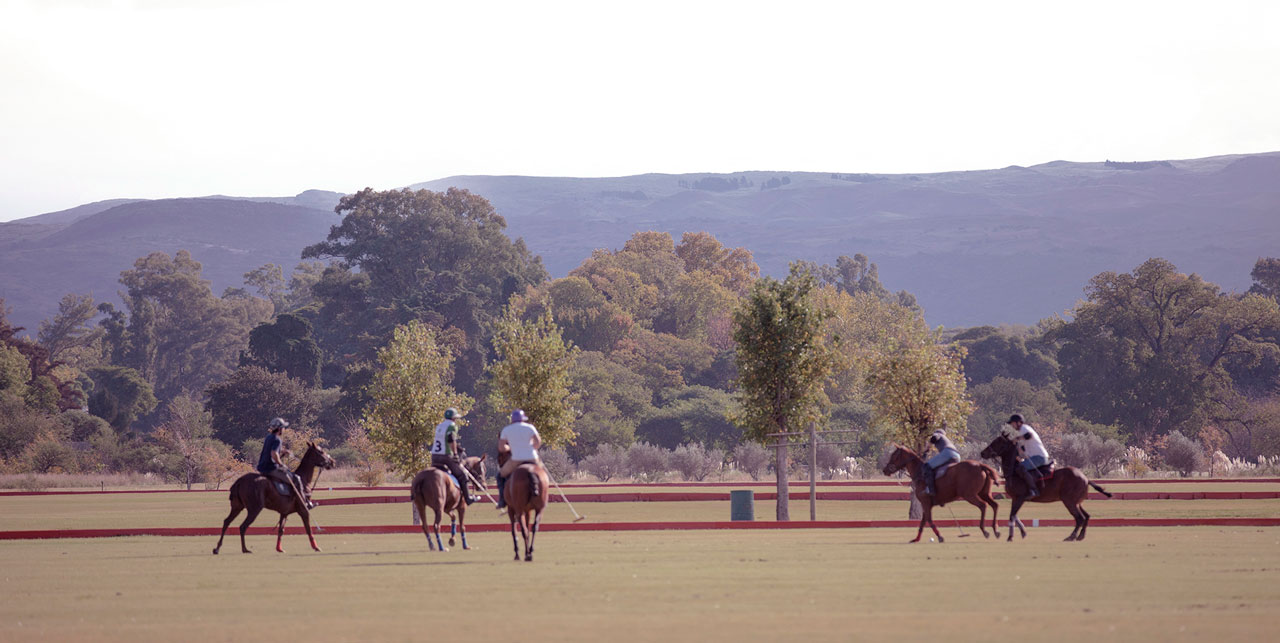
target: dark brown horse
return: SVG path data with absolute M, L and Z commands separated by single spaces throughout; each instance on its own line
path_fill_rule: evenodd
M 1090 515 L 1082 508 L 1090 486 L 1108 497 L 1113 495 L 1092 481 L 1076 467 L 1056 468 L 1052 477 L 1042 482 L 1040 493 L 1029 501 L 1041 503 L 1061 501 L 1075 520 L 1075 527 L 1065 541 L 1084 540 Z M 1021 466 L 1017 460 L 1017 449 L 1011 440 L 1001 434 L 980 453 L 982 458 L 1000 460 L 1005 483 L 1005 491 L 1012 501 L 1008 541 L 1013 539 L 1013 529 L 1016 524 L 1024 539 L 1027 532 L 1017 517 L 1021 507 L 1028 499 L 1029 488 L 1016 468 Z
M 316 551 L 321 551 L 315 542 L 311 526 L 309 512 L 303 499 L 292 493 L 287 496 L 281 495 L 275 488 L 274 480 L 254 471 L 245 474 L 235 481 L 230 489 L 231 510 L 224 522 L 218 543 L 213 550 L 213 554 L 218 554 L 229 525 L 242 510 L 248 510 L 247 518 L 240 526 L 240 536 L 243 553 L 252 553 L 245 544 L 245 535 L 249 527 L 264 508 L 279 512 L 280 518 L 277 528 L 277 551 L 283 553 L 282 538 L 287 517 L 295 512 L 300 515 L 312 548 Z M 310 483 L 314 471 L 318 468 L 331 469 L 335 461 L 318 445 L 308 441 L 308 446 L 295 472 L 304 482 Z
M 549 479 L 544 469 L 538 465 L 527 463 L 516 468 L 505 482 L 504 496 L 511 525 L 511 532 L 516 561 L 520 560 L 520 550 L 516 535 L 517 523 L 525 543 L 524 561 L 532 561 L 535 537 L 539 527 L 542 513 L 548 503 Z M 509 450 L 500 450 L 499 457 L 500 466 L 510 457 Z
M 913 491 L 923 507 L 917 535 L 911 542 L 919 542 L 926 522 L 931 527 L 940 543 L 945 541 L 932 519 L 932 508 L 960 499 L 967 501 L 980 509 L 980 529 L 985 537 L 990 537 L 985 527 L 985 510 L 988 505 L 993 509 L 992 528 L 996 537 L 1000 536 L 997 525 L 998 505 L 990 493 L 997 480 L 996 471 L 986 464 L 968 460 L 958 462 L 950 466 L 944 474 L 936 480 L 935 495 L 930 496 L 925 491 L 923 481 L 917 479 L 924 461 L 911 449 L 898 445 L 897 444 L 882 472 L 886 475 L 891 475 L 903 469 L 907 470 L 913 481 Z
M 440 525 L 443 513 L 447 513 L 451 520 L 451 536 L 448 544 L 452 547 L 455 543 L 455 534 L 460 532 L 463 550 L 469 550 L 464 524 L 467 505 L 462 496 L 460 488 L 451 478 L 448 471 L 433 466 L 417 474 L 411 484 L 411 499 L 422 522 L 423 531 L 427 538 L 430 550 L 447 551 L 440 539 Z M 477 457 L 466 457 L 461 462 L 462 466 L 478 482 L 482 485 L 485 478 L 485 462 L 487 454 Z M 434 521 L 433 525 L 435 537 L 434 543 L 425 512 L 428 507 L 434 511 Z M 485 490 L 483 486 L 479 490 Z

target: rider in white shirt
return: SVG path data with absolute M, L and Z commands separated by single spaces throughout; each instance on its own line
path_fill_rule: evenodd
M 1019 471 L 1029 488 L 1029 497 L 1033 498 L 1039 495 L 1039 489 L 1038 476 L 1033 473 L 1036 469 L 1049 463 L 1049 457 L 1046 449 L 1038 433 L 1028 424 L 1023 421 L 1023 417 L 1019 414 L 1013 414 L 1003 430 L 1004 435 L 1017 446 L 1021 457 Z
M 511 458 L 502 465 L 497 475 L 497 481 L 499 496 L 499 509 L 505 508 L 505 500 L 504 489 L 506 480 L 520 464 L 531 463 L 540 465 L 537 449 L 541 447 L 542 441 L 535 427 L 529 421 L 522 409 L 515 409 L 511 415 L 511 423 L 502 429 L 499 438 L 499 448 L 505 445 L 510 448 Z

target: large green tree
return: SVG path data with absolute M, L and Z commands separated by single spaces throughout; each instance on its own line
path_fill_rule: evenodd
M 101 366 L 89 370 L 88 375 L 93 383 L 93 391 L 88 400 L 88 406 L 90 413 L 107 421 L 118 431 L 126 431 L 136 418 L 151 412 L 158 404 L 150 383 L 135 370 L 127 367 L 117 366 Z
M 164 253 L 153 253 L 136 261 L 132 269 L 122 272 L 120 280 L 127 290 L 123 293 L 128 311 L 127 321 L 109 305 L 99 308 L 108 315 L 103 321 L 113 363 L 135 369 L 151 383 L 159 400 L 168 400 L 185 391 L 202 391 L 211 383 L 225 378 L 235 367 L 252 328 L 269 317 L 272 307 L 269 302 L 256 298 L 218 298 L 212 293 L 209 282 L 201 278 L 201 265 L 184 249 L 170 257 Z
M 304 318 L 293 314 L 285 313 L 277 316 L 273 322 L 260 324 L 249 333 L 248 353 L 242 356 L 241 364 L 259 365 L 272 371 L 284 373 L 293 378 L 313 387 L 319 383 L 322 354 L 312 335 L 312 325 Z
M 341 264 L 328 271 L 310 290 L 322 303 L 322 318 L 361 332 L 349 334 L 359 338 L 357 359 L 369 359 L 375 349 L 387 342 L 396 326 L 418 319 L 443 330 L 440 339 L 459 347 L 454 385 L 469 391 L 483 371 L 493 322 L 500 317 L 510 295 L 547 279 L 541 260 L 530 253 L 521 239 L 513 241 L 504 233 L 506 222 L 485 198 L 453 187 L 442 194 L 426 190 L 363 191 L 342 198 L 336 210 L 344 219 L 331 230 L 326 240 L 303 249 L 303 258 L 336 257 Z M 350 268 L 359 269 L 359 277 L 342 272 Z
M 739 411 L 735 419 L 748 438 L 764 443 L 769 442 L 768 433 L 800 431 L 806 423 L 820 418 L 825 397 L 822 387 L 837 365 L 837 357 L 824 336 L 824 322 L 832 315 L 831 311 L 816 304 L 812 295 L 817 283 L 813 275 L 794 265 L 784 282 L 766 277 L 755 282 L 750 293 L 734 312 L 734 339 L 737 345 L 736 359 Z M 786 461 L 779 462 L 777 520 L 788 520 Z
M 552 447 L 564 447 L 573 443 L 576 435 L 574 431 L 576 397 L 570 390 L 570 373 L 579 351 L 572 343 L 564 341 L 561 331 L 548 312 L 533 320 L 522 320 L 512 306 L 496 325 L 493 341 L 497 359 L 488 367 L 492 383 L 490 407 L 498 410 L 523 409 L 537 429 L 545 445 Z
M 1150 259 L 1129 273 L 1105 272 L 1094 277 L 1086 289 L 1087 299 L 1075 309 L 1072 319 L 1051 330 L 1051 338 L 1059 342 L 1060 375 L 1066 400 L 1075 413 L 1097 424 L 1119 424 L 1138 439 L 1154 439 L 1176 430 L 1195 435 L 1217 401 L 1229 396 L 1233 384 L 1226 367 L 1233 358 L 1254 361 L 1280 351 L 1271 338 L 1280 326 L 1280 312 L 1275 300 L 1254 293 L 1239 297 L 1222 293 L 1218 287 L 1194 274 L 1182 274 L 1166 259 Z
M 891 438 L 921 454 L 925 453 L 928 436 L 935 430 L 944 429 L 954 438 L 963 438 L 966 433 L 968 417 L 972 410 L 972 405 L 967 396 L 962 364 L 964 349 L 959 346 L 925 345 L 903 347 L 881 353 L 872 360 L 867 376 L 877 421 L 885 425 Z
M 395 329 L 391 340 L 378 354 L 378 369 L 369 388 L 372 403 L 366 410 L 362 421 L 379 456 L 388 462 L 393 471 L 407 480 L 430 464 L 428 447 L 433 437 L 433 431 L 448 407 L 456 408 L 463 417 L 474 404 L 468 395 L 456 392 L 450 384 L 453 373 L 453 359 L 449 349 L 437 343 L 437 332 L 429 326 L 416 320 Z
M 209 387 L 207 393 L 206 409 L 211 413 L 214 437 L 239 449 L 248 441 L 261 440 L 265 435 L 269 422 L 276 417 L 282 417 L 298 429 L 306 429 L 314 422 L 318 411 L 314 399 L 303 383 L 282 373 L 273 372 L 257 366 L 245 366 L 239 368 L 226 379 Z

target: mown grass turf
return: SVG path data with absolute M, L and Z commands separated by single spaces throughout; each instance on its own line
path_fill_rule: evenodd
M 0 604 L 0 640 L 358 640 L 539 640 L 554 641 L 713 640 L 1251 640 L 1271 638 L 1280 612 L 1280 529 L 1114 528 L 1092 532 L 1084 543 L 1063 543 L 1035 531 L 1030 539 L 1010 544 L 972 538 L 908 545 L 901 530 L 862 530 L 543 533 L 534 563 L 513 563 L 507 534 L 475 534 L 473 551 L 428 552 L 420 535 L 323 537 L 324 554 L 310 553 L 302 537 L 287 538 L 288 554 L 272 553 L 269 539 L 259 538 L 255 555 L 241 555 L 233 544 L 215 558 L 210 538 L 138 538 L 0 542 L 0 570 L 7 596 Z
M 0 496 L 0 530 L 71 529 L 143 527 L 219 527 L 230 506 L 225 493 L 165 493 L 153 494 L 21 496 Z M 1155 517 L 1178 518 L 1211 517 L 1268 517 L 1280 515 L 1280 499 L 1252 500 L 1087 500 L 1086 507 L 1094 517 Z M 712 521 L 729 520 L 729 500 L 715 501 L 598 503 L 574 503 L 574 508 L 593 522 Z M 411 506 L 407 501 L 387 504 L 321 506 L 312 513 L 319 525 L 368 525 L 411 524 Z M 907 518 L 907 501 L 818 501 L 819 520 L 878 520 Z M 977 519 L 978 509 L 962 501 L 935 510 L 935 520 L 942 527 L 955 518 Z M 505 513 L 497 513 L 487 501 L 473 505 L 467 516 L 467 524 L 506 523 Z M 1061 504 L 1028 503 L 1022 511 L 1022 518 L 1070 518 Z M 569 522 L 574 518 L 564 503 L 552 503 L 544 515 L 545 522 Z M 773 521 L 776 514 L 774 501 L 755 501 L 756 520 Z M 789 509 L 794 520 L 808 520 L 808 500 L 791 500 Z M 258 526 L 273 526 L 278 516 L 273 512 L 264 512 L 254 524 Z M 315 496 L 320 499 L 360 495 L 342 491 L 320 491 Z M 1010 504 L 1001 500 L 1000 516 L 1006 519 Z M 242 512 L 234 524 L 238 525 L 246 516 Z M 301 524 L 295 516 L 291 524 Z M 399 495 L 387 492 L 378 495 Z

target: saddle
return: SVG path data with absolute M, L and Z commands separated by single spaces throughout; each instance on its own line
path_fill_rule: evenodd
M 1043 482 L 1052 478 L 1054 474 L 1054 462 L 1050 462 L 1035 469 L 1035 475 L 1038 482 Z
M 294 494 L 291 486 L 277 479 L 272 478 L 270 480 L 273 484 L 278 494 L 284 497 L 290 497 Z

